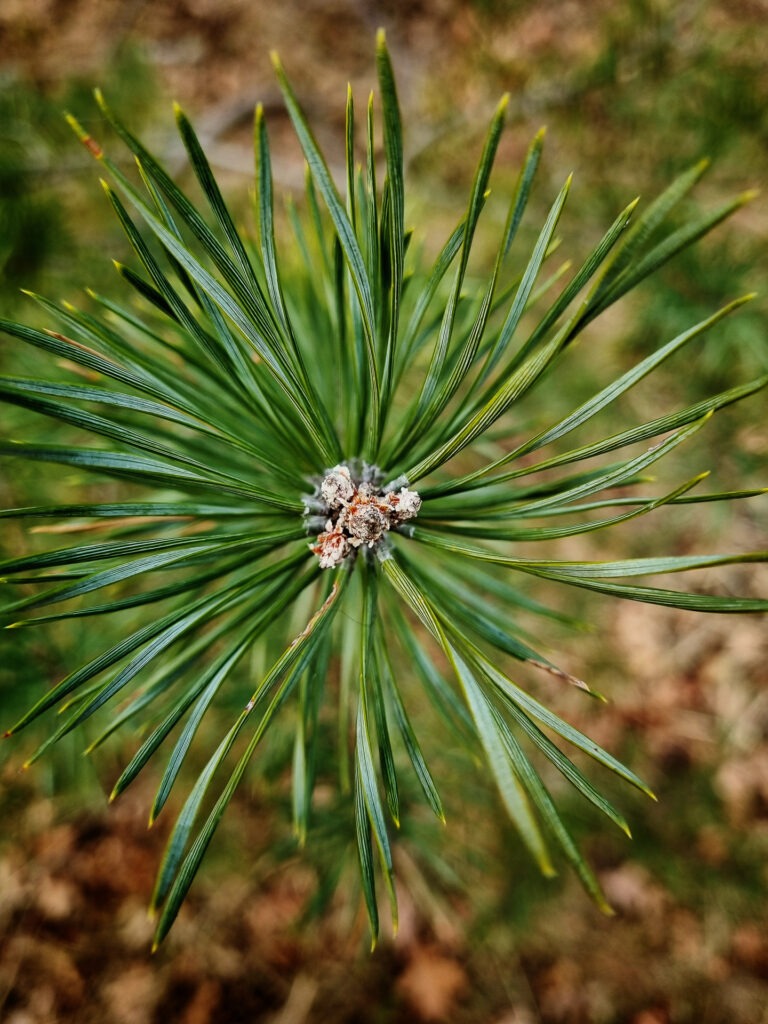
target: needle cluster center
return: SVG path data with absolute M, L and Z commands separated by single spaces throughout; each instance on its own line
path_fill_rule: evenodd
M 377 471 L 364 467 L 363 479 L 354 479 L 348 466 L 341 464 L 329 470 L 320 484 L 319 497 L 327 514 L 324 531 L 319 534 L 311 549 L 319 557 L 321 568 L 331 568 L 338 565 L 349 555 L 363 545 L 372 548 L 381 541 L 392 528 L 416 516 L 421 508 L 421 499 L 417 492 L 403 486 L 398 490 L 382 488 L 376 481 Z

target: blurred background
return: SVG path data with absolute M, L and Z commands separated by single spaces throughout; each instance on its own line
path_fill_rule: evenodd
M 657 805 L 616 786 L 613 796 L 634 827 L 632 844 L 563 793 L 567 819 L 595 865 L 618 916 L 605 920 L 566 874 L 554 883 L 539 880 L 488 792 L 444 756 L 444 769 L 457 780 L 446 831 L 416 825 L 398 850 L 402 927 L 370 956 L 352 873 L 335 892 L 323 890 L 323 858 L 335 857 L 332 837 L 316 834 L 300 857 L 291 839 L 280 758 L 249 782 L 230 814 L 170 938 L 152 961 L 145 908 L 163 845 L 164 825 L 146 831 L 152 777 L 107 810 L 105 795 L 132 749 L 131 736 L 84 760 L 82 736 L 67 739 L 26 774 L 18 769 L 36 740 L 20 737 L 0 753 L 0 1017 L 9 1024 L 178 1022 L 182 1024 L 451 1021 L 461 1024 L 760 1024 L 768 1021 L 768 640 L 765 619 L 694 615 L 650 607 L 587 601 L 578 609 L 594 628 L 548 636 L 564 667 L 610 697 L 604 706 L 559 691 L 557 681 L 536 681 L 547 702 L 642 774 L 660 797 Z M 501 93 L 510 91 L 509 123 L 499 154 L 495 187 L 510 185 L 533 134 L 547 124 L 545 156 L 532 202 L 531 233 L 570 170 L 576 179 L 561 225 L 564 254 L 582 256 L 635 194 L 649 200 L 679 172 L 706 155 L 713 165 L 687 206 L 707 210 L 745 190 L 764 185 L 768 163 L 768 3 L 764 0 L 626 0 L 420 0 L 280 0 L 1 0 L 0 5 L 0 315 L 40 323 L 40 314 L 20 288 L 79 303 L 85 286 L 105 292 L 120 286 L 110 261 L 126 257 L 126 246 L 98 186 L 96 170 L 61 118 L 70 109 L 96 138 L 103 130 L 90 90 L 96 85 L 184 181 L 185 159 L 173 125 L 172 99 L 191 115 L 232 204 L 248 221 L 253 107 L 260 100 L 267 113 L 279 190 L 300 189 L 304 169 L 273 79 L 268 51 L 277 48 L 333 167 L 342 165 L 346 81 L 361 103 L 375 83 L 374 34 L 386 27 L 403 109 L 410 204 L 407 213 L 430 252 L 441 244 L 462 210 L 488 120 Z M 601 354 L 570 361 L 566 392 L 553 399 L 572 407 L 605 379 L 736 296 L 755 289 L 763 295 L 665 371 L 633 400 L 627 415 L 648 417 L 767 372 L 768 199 L 762 195 L 619 306 L 589 338 Z M 0 695 L 4 724 L 106 635 L 83 620 L 46 631 L 5 631 L 0 639 Z M 634 527 L 602 542 L 601 555 L 765 548 L 765 503 L 760 498 L 720 510 L 674 513 L 664 534 Z M 712 468 L 712 490 L 763 485 L 768 423 L 760 396 L 723 412 L 686 452 L 687 475 Z M 5 507 L 63 499 L 66 476 L 14 465 L 0 471 L 0 499 Z M 766 567 L 742 566 L 711 578 L 742 593 L 766 593 Z M 1 340 L 0 370 L 34 376 L 39 356 Z M 2 558 L 27 550 L 21 524 L 2 524 Z M 4 407 L 3 437 L 29 420 Z M 594 547 L 579 540 L 567 557 L 595 557 Z M 494 243 L 492 198 L 485 227 L 489 258 Z

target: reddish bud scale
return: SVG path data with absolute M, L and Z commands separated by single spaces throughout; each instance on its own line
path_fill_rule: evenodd
M 322 568 L 334 568 L 358 548 L 364 546 L 371 548 L 378 544 L 393 527 L 416 516 L 421 506 L 421 500 L 417 493 L 402 486 L 399 492 L 382 490 L 369 480 L 355 481 L 346 465 L 339 465 L 328 471 L 320 486 L 319 497 L 326 502 L 328 513 L 325 529 L 310 548 L 318 557 Z

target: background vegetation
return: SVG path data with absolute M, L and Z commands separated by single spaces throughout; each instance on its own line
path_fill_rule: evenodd
M 572 881 L 544 883 L 527 864 L 517 839 L 464 779 L 458 762 L 448 830 L 406 836 L 400 854 L 402 931 L 366 960 L 365 929 L 354 887 L 343 888 L 315 915 L 323 864 L 336 856 L 331 834 L 310 859 L 295 856 L 277 776 L 254 781 L 227 822 L 172 936 L 156 962 L 146 960 L 151 929 L 144 910 L 164 835 L 145 831 L 146 792 L 130 793 L 108 813 L 103 807 L 122 754 L 113 747 L 92 763 L 81 758 L 79 737 L 22 777 L 23 744 L 3 753 L 2 819 L 13 824 L 0 848 L 0 1015 L 14 1024 L 60 1021 L 406 1021 L 422 1019 L 518 1024 L 533 1022 L 740 1023 L 768 1021 L 768 941 L 764 933 L 768 821 L 768 708 L 766 623 L 589 602 L 592 633 L 551 638 L 569 657 L 565 667 L 611 697 L 608 708 L 587 707 L 552 688 L 546 698 L 642 774 L 661 797 L 658 806 L 617 793 L 636 834 L 630 845 L 575 805 L 570 819 L 619 914 L 603 920 Z M 76 301 L 82 287 L 113 288 L 111 261 L 125 252 L 90 165 L 59 116 L 72 107 L 95 135 L 100 128 L 88 87 L 99 82 L 114 105 L 184 174 L 167 101 L 176 97 L 192 113 L 217 170 L 246 217 L 252 105 L 264 101 L 274 141 L 276 172 L 285 187 L 300 185 L 303 171 L 277 98 L 267 52 L 277 46 L 328 152 L 343 153 L 343 99 L 348 75 L 361 96 L 373 84 L 373 30 L 385 24 L 399 75 L 414 221 L 434 223 L 436 241 L 444 237 L 466 192 L 486 122 L 501 91 L 510 90 L 512 125 L 503 142 L 511 177 L 537 127 L 548 125 L 542 180 L 533 199 L 542 209 L 569 168 L 576 183 L 562 230 L 582 252 L 636 192 L 650 197 L 686 166 L 708 154 L 714 165 L 692 200 L 707 209 L 765 178 L 768 104 L 763 3 L 555 3 L 437 0 L 420 4 L 248 3 L 235 0 L 164 0 L 160 3 L 9 1 L 0 10 L 0 312 L 29 319 L 36 315 L 18 287 Z M 610 352 L 618 367 L 747 290 L 765 291 L 768 202 L 760 198 L 609 317 Z M 669 369 L 658 390 L 638 392 L 639 414 L 764 372 L 768 359 L 764 296 L 700 346 L 695 361 Z M 0 637 L 0 691 L 5 721 L 61 672 L 70 654 L 105 640 L 68 625 L 53 634 L 18 631 Z M 762 483 L 768 429 L 754 402 L 727 412 L 690 463 L 716 471 L 718 489 Z M 667 551 L 760 547 L 767 519 L 760 498 L 719 517 L 680 512 L 664 545 Z M 14 467 L 0 477 L 4 505 L 42 503 L 65 478 Z M 28 374 L 33 356 L 2 343 L 2 371 Z M 639 528 L 612 541 L 625 554 L 642 554 L 650 538 Z M 741 567 L 738 589 L 765 592 L 765 567 Z M 0 535 L 2 554 L 12 557 L 27 545 L 14 524 Z M 441 875 L 441 898 L 430 896 L 422 873 Z M 4 432 L 12 433 L 14 412 L 4 409 Z M 594 554 L 582 541 L 568 556 Z M 571 397 L 590 384 L 575 377 Z

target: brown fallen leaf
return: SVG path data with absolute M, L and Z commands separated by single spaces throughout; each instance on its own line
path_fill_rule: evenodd
M 399 993 L 425 1021 L 440 1021 L 448 1019 L 457 1001 L 467 986 L 467 976 L 461 964 L 434 946 L 413 946 L 408 964 L 398 979 L 396 986 Z

